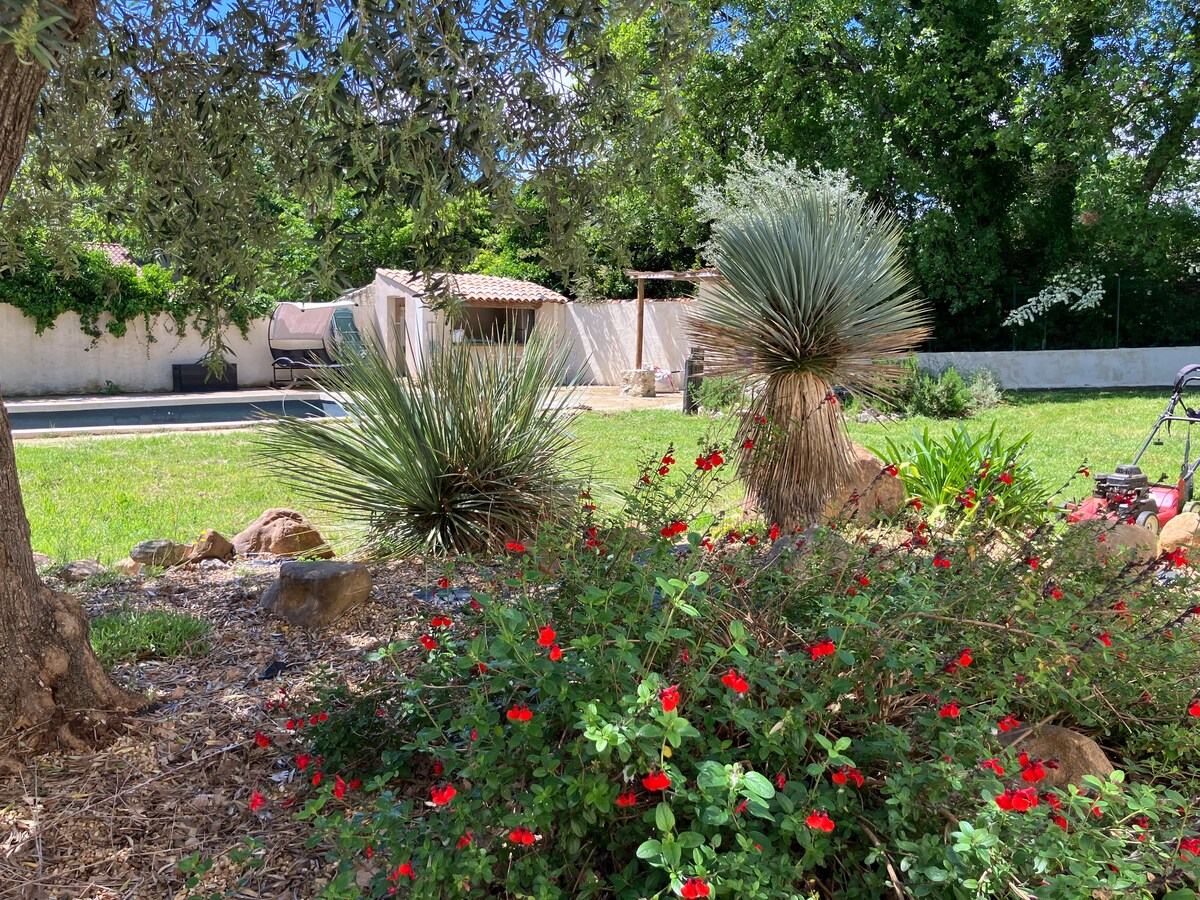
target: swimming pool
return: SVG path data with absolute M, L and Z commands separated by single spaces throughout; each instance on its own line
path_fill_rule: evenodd
M 107 432 L 169 430 L 180 427 L 225 426 L 250 423 L 271 415 L 305 418 L 344 417 L 346 412 L 336 400 L 317 391 L 252 391 L 202 395 L 154 395 L 139 397 L 42 399 L 13 401 L 6 404 L 15 437 L 55 433 L 102 433 Z

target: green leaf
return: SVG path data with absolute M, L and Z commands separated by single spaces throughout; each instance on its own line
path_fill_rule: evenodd
M 671 805 L 665 802 L 660 802 L 656 808 L 655 813 L 655 819 L 656 825 L 661 832 L 671 832 L 675 824 L 675 819 Z
M 643 842 L 636 850 L 636 856 L 641 859 L 652 861 L 660 858 L 662 854 L 662 845 L 660 841 L 654 839 L 650 839 Z
M 745 773 L 742 777 L 742 785 L 744 789 L 754 795 L 763 799 L 770 799 L 774 797 L 776 792 L 773 784 L 764 776 L 757 772 L 752 771 Z

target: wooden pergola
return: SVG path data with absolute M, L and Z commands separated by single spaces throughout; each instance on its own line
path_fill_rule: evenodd
M 634 369 L 639 371 L 642 367 L 645 299 L 645 282 L 649 280 L 702 282 L 719 280 L 722 276 L 715 268 L 689 271 L 655 271 L 625 270 L 625 276 L 637 281 L 637 319 Z

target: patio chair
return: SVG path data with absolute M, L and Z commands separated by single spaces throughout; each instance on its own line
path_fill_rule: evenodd
M 294 384 L 298 377 L 315 377 L 324 372 L 339 369 L 335 351 L 341 347 L 362 348 L 362 338 L 349 311 L 356 304 L 348 299 L 324 303 L 300 303 L 286 302 L 278 304 L 272 315 L 268 333 L 268 345 L 273 358 L 272 386 L 279 387 L 285 383 Z

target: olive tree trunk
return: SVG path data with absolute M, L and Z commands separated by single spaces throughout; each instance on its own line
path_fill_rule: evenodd
M 91 648 L 87 620 L 78 602 L 71 596 L 45 588 L 37 574 L 31 544 L 31 532 L 23 505 L 9 420 L 0 395 L 0 732 L 26 730 L 29 743 L 43 744 L 48 738 L 77 749 L 102 732 L 107 713 L 117 710 L 130 710 L 145 704 L 143 698 L 112 685 Z M 41 65 L 19 61 L 9 44 L 0 46 L 0 210 L 20 165 L 38 97 L 49 73 Z M 75 3 L 78 27 L 91 21 L 91 3 Z

